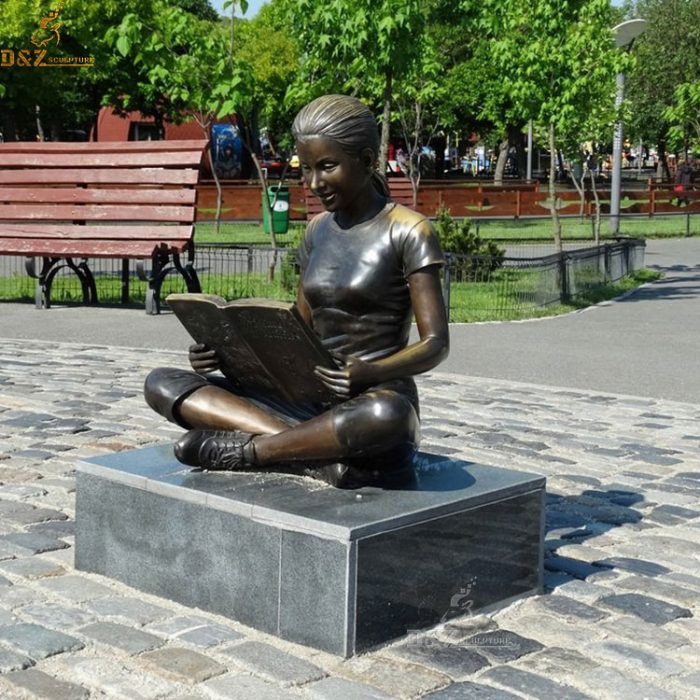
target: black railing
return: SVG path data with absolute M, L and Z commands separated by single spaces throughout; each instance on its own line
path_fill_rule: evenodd
M 448 255 L 443 277 L 443 287 L 451 321 L 503 320 L 536 315 L 538 310 L 577 300 L 599 286 L 616 282 L 644 265 L 644 240 L 628 239 L 617 242 L 534 257 L 520 257 L 512 245 L 502 258 Z M 261 246 L 232 247 L 228 246 L 198 245 L 194 263 L 204 292 L 228 298 L 259 297 L 293 301 L 298 280 L 294 251 L 283 248 L 276 250 Z M 0 260 L 0 300 L 34 301 L 34 281 L 25 274 L 23 257 L 3 256 Z M 90 264 L 95 276 L 100 304 L 119 304 L 123 296 L 123 265 L 121 260 L 93 259 Z M 60 273 L 56 278 L 52 295 L 54 303 L 81 302 L 82 296 L 79 281 L 73 275 Z M 129 303 L 142 305 L 147 285 L 138 279 L 132 263 L 129 280 Z M 163 299 L 168 293 L 186 291 L 180 275 L 169 275 L 163 286 Z

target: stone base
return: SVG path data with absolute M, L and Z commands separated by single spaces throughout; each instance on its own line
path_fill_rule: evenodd
M 544 500 L 544 477 L 422 454 L 419 458 L 420 485 L 417 489 L 386 491 L 370 488 L 344 492 L 306 478 L 267 473 L 205 473 L 188 469 L 175 460 L 170 444 L 94 458 L 79 464 L 77 482 L 76 568 L 114 578 L 140 590 L 234 619 L 250 627 L 345 657 L 466 612 L 475 612 L 540 590 L 542 581 Z

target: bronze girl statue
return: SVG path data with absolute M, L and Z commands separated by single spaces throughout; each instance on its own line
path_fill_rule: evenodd
M 374 485 L 397 488 L 413 481 L 413 459 L 419 440 L 419 404 L 413 375 L 430 370 L 446 357 L 450 343 L 439 275 L 444 259 L 431 224 L 425 217 L 390 200 L 385 180 L 375 169 L 379 143 L 376 118 L 357 98 L 328 94 L 313 101 L 301 110 L 292 125 L 304 181 L 327 210 L 310 221 L 297 257 L 301 273 L 296 304 L 303 318 L 340 363 L 338 369 L 317 368 L 317 374 L 339 399 L 336 405 L 291 406 L 273 396 L 243 396 L 223 377 L 213 374 L 219 365 L 214 352 L 201 345 L 192 345 L 189 357 L 194 372 L 170 368 L 154 369 L 145 380 L 145 396 L 149 406 L 189 431 L 175 444 L 175 455 L 181 462 L 207 470 L 281 470 L 313 475 L 341 488 Z M 420 340 L 408 346 L 412 315 L 416 322 Z

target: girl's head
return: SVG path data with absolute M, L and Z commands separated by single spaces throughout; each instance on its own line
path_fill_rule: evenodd
M 301 109 L 294 121 L 292 129 L 295 141 L 312 136 L 323 136 L 334 140 L 350 155 L 357 156 L 365 148 L 371 148 L 376 158 L 379 148 L 379 138 L 376 120 L 370 110 L 358 98 L 342 95 L 325 95 L 314 100 Z
M 379 149 L 379 136 L 376 119 L 370 110 L 357 98 L 344 95 L 325 95 L 314 100 L 300 110 L 293 123 L 292 132 L 297 144 L 311 137 L 323 137 L 336 142 L 348 155 L 359 158 L 366 150 L 371 151 L 373 164 L 376 160 Z M 384 196 L 388 196 L 388 188 L 384 179 L 375 171 L 372 177 L 372 181 L 376 189 Z

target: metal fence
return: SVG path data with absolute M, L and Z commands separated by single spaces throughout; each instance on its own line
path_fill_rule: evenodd
M 538 310 L 580 299 L 596 288 L 619 280 L 644 265 L 644 240 L 632 239 L 613 243 L 534 257 L 520 257 L 510 247 L 503 258 L 449 255 L 443 278 L 443 287 L 451 321 L 472 321 L 517 318 L 536 315 Z M 294 250 L 278 249 L 276 253 L 268 247 L 239 247 L 198 245 L 196 255 L 196 267 L 204 292 L 219 295 L 225 298 L 258 297 L 293 301 L 298 281 Z M 25 274 L 23 257 L 1 256 L 0 261 L 0 301 L 34 301 L 35 281 Z M 96 281 L 100 304 L 119 304 L 122 297 L 122 261 L 109 259 L 94 259 L 89 262 Z M 82 298 L 80 284 L 74 275 L 66 271 L 59 274 L 53 283 L 52 296 L 54 304 L 80 302 Z M 132 268 L 129 280 L 129 300 L 132 305 L 143 305 L 146 287 Z M 169 293 L 187 291 L 178 274 L 170 274 L 163 285 L 163 298 Z
M 508 254 L 501 258 L 449 255 L 443 281 L 443 290 L 451 321 L 506 320 L 536 316 L 538 311 L 588 298 L 601 288 L 614 283 L 644 266 L 645 241 L 638 239 L 628 239 L 597 246 L 590 246 L 537 257 L 524 257 Z

